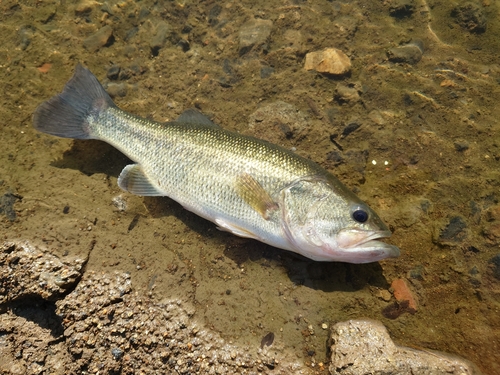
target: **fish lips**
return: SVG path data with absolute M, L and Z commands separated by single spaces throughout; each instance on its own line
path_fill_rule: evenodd
M 331 253 L 336 261 L 343 261 L 351 263 L 368 263 L 377 261 L 388 258 L 394 258 L 400 256 L 400 250 L 398 247 L 376 240 L 380 238 L 386 238 L 391 236 L 391 232 L 387 230 L 377 231 L 370 230 L 366 231 L 357 229 L 343 229 L 337 235 L 336 240 L 336 246 L 332 246 L 328 244 L 323 245 L 325 253 Z

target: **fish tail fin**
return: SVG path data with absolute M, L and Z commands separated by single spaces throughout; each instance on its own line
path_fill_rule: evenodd
M 42 132 L 53 135 L 66 138 L 83 139 L 89 139 L 94 138 L 89 125 L 89 117 L 98 115 L 103 110 L 110 107 L 115 107 L 115 104 L 94 75 L 87 69 L 80 64 L 77 64 L 74 75 L 67 83 L 61 93 L 44 102 L 38 106 L 33 115 L 33 124 L 34 128 Z

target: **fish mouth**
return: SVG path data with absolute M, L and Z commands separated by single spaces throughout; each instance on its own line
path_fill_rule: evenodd
M 381 238 L 386 238 L 391 236 L 391 232 L 387 230 L 377 231 L 366 231 L 353 229 L 341 230 L 337 237 L 337 249 L 330 248 L 339 261 L 343 261 L 351 263 L 368 263 L 377 261 L 388 258 L 394 258 L 400 256 L 400 249 L 397 247 L 378 240 Z

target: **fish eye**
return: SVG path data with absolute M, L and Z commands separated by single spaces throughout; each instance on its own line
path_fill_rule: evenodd
M 360 223 L 363 223 L 367 221 L 369 216 L 367 212 L 361 209 L 355 210 L 352 214 L 353 219 Z

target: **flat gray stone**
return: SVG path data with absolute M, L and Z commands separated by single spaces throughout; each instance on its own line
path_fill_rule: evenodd
M 114 40 L 112 26 L 106 25 L 90 36 L 86 38 L 83 42 L 84 48 L 92 52 L 96 52 L 101 48 L 112 44 Z
M 265 43 L 270 35 L 273 24 L 271 20 L 257 19 L 252 19 L 243 25 L 240 30 L 239 37 L 240 44 L 239 45 L 240 51 L 240 55 L 244 54 L 250 50 L 255 46 L 261 45 Z

